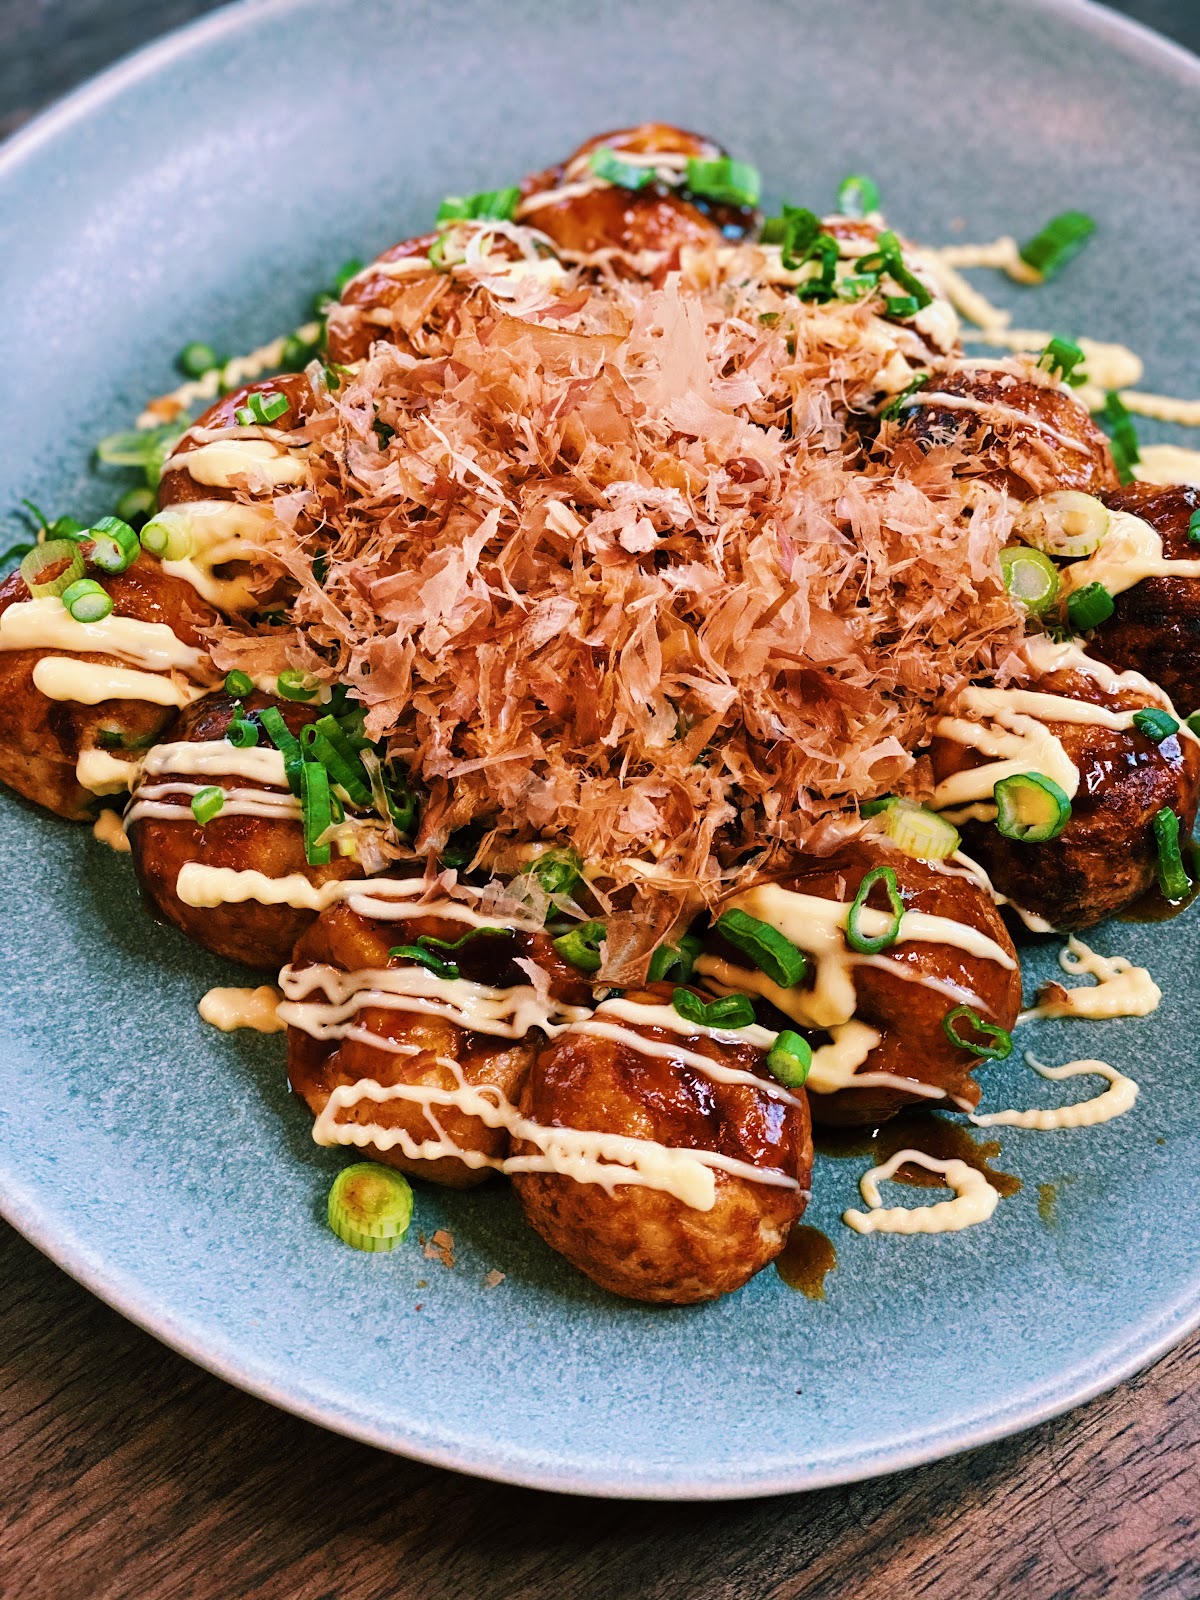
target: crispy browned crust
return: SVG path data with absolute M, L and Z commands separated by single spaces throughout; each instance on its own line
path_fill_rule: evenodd
M 224 395 L 197 418 L 173 454 L 183 456 L 201 447 L 201 441 L 193 436 L 193 430 L 231 428 L 237 426 L 235 414 L 253 393 L 285 394 L 291 406 L 272 426 L 278 429 L 292 429 L 302 425 L 313 405 L 313 392 L 304 374 L 286 374 L 245 385 Z M 234 489 L 197 483 L 181 466 L 163 473 L 159 486 L 158 501 L 160 509 L 193 501 L 230 500 L 240 498 Z
M 21 796 L 68 820 L 89 821 L 98 810 L 98 798 L 77 783 L 75 767 L 80 754 L 100 745 L 100 729 L 123 736 L 132 753 L 151 742 L 175 715 L 174 709 L 136 700 L 110 700 L 93 706 L 48 700 L 32 683 L 36 662 L 59 651 L 37 650 L 0 651 L 0 781 Z M 112 598 L 115 614 L 141 621 L 167 624 L 186 645 L 204 647 L 202 631 L 217 622 L 218 616 L 184 580 L 165 574 L 156 558 L 144 552 L 124 574 L 104 575 L 104 586 Z M 0 613 L 10 605 L 30 599 L 30 592 L 17 572 L 0 584 Z M 112 665 L 126 665 L 109 656 L 82 652 L 77 659 Z
M 568 1032 L 539 1052 L 522 1100 L 522 1114 L 541 1124 L 655 1139 L 669 1146 L 714 1149 L 760 1167 L 779 1168 L 800 1182 L 801 1191 L 763 1185 L 715 1170 L 716 1202 L 711 1212 L 695 1211 L 668 1194 L 645 1187 L 619 1186 L 612 1191 L 553 1173 L 518 1173 L 513 1180 L 527 1220 L 551 1247 L 605 1289 L 628 1298 L 658 1303 L 683 1304 L 714 1299 L 741 1286 L 781 1251 L 791 1224 L 803 1213 L 811 1176 L 812 1144 L 807 1107 L 790 1107 L 751 1087 L 716 1083 L 685 1063 L 644 1055 L 619 1042 Z M 762 1076 L 761 1052 L 690 1038 L 686 1048 Z M 629 994 L 629 998 L 660 1003 L 672 993 L 667 985 Z M 679 1035 L 642 1029 L 650 1039 L 679 1043 Z M 516 1140 L 513 1154 L 534 1154 L 533 1147 Z
M 1021 413 L 1054 429 L 1056 433 L 1078 442 L 1073 448 L 1038 428 L 1032 420 L 1026 425 L 998 411 L 972 411 L 924 403 L 913 406 L 897 439 L 914 441 L 922 450 L 958 439 L 966 456 L 957 475 L 983 478 L 1023 500 L 1052 491 L 1071 489 L 1096 494 L 1118 487 L 1119 482 L 1106 436 L 1074 397 L 1055 386 L 1039 384 L 1002 370 L 968 369 L 931 378 L 928 392 L 946 394 Z
M 335 855 L 327 866 L 310 866 L 306 860 L 300 821 L 220 813 L 202 828 L 191 819 L 138 818 L 128 829 L 134 868 L 144 895 L 153 910 L 198 945 L 219 956 L 257 970 L 277 971 L 289 959 L 296 941 L 316 918 L 314 911 L 250 902 L 194 908 L 181 901 L 175 891 L 180 869 L 187 863 L 238 870 L 257 870 L 272 878 L 299 872 L 314 884 L 362 876 L 362 868 L 353 860 Z M 223 739 L 238 703 L 221 691 L 191 704 L 164 733 L 164 742 L 203 742 Z M 315 715 L 305 706 L 254 693 L 243 701 L 249 711 L 276 704 L 294 733 Z M 244 779 L 212 777 L 204 781 L 223 788 L 250 787 Z
M 1060 837 L 1040 844 L 1006 840 L 991 823 L 968 822 L 962 829 L 965 850 L 985 867 L 998 891 L 1063 931 L 1085 929 L 1130 906 L 1154 885 L 1157 855 L 1151 819 L 1166 806 L 1179 816 L 1184 834 L 1190 834 L 1195 820 L 1200 779 L 1200 755 L 1194 741 L 1171 737 L 1158 744 L 1135 729 L 1120 731 L 1067 723 L 1048 725 L 1082 775 L 1069 822 Z M 1157 703 L 1127 691 L 1112 694 L 1085 675 L 1061 672 L 1038 679 L 1035 688 L 1123 711 Z M 956 744 L 938 739 L 930 750 L 937 779 L 981 763 L 985 758 Z
M 1114 615 L 1094 633 L 1090 647 L 1093 653 L 1119 670 L 1137 670 L 1163 687 L 1184 716 L 1200 708 L 1200 579 L 1192 577 L 1149 577 L 1115 597 Z M 1162 487 L 1138 482 L 1104 496 L 1108 507 L 1140 516 L 1162 536 L 1164 555 L 1170 560 L 1195 560 L 1200 557 L 1200 545 L 1188 542 L 1188 520 L 1200 507 L 1200 488 L 1189 486 Z

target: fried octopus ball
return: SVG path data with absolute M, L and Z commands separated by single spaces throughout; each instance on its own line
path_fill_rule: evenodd
M 649 123 L 596 136 L 579 147 L 564 163 L 527 179 L 516 219 L 547 234 L 567 256 L 589 256 L 602 251 L 615 252 L 626 270 L 660 276 L 678 265 L 680 250 L 686 246 L 706 248 L 723 239 L 738 239 L 752 232 L 759 220 L 755 208 L 721 204 L 698 197 L 686 197 L 674 188 L 655 181 L 636 191 L 609 183 L 579 191 L 579 186 L 595 179 L 588 159 L 597 149 L 608 148 L 616 155 L 663 155 L 665 164 L 679 165 L 689 157 L 712 161 L 726 154 L 720 146 L 698 135 L 663 124 Z
M 957 441 L 967 456 L 958 476 L 978 478 L 1002 488 L 1021 500 L 1057 490 L 1077 490 L 1095 494 L 1117 487 L 1119 482 L 1106 436 L 1076 399 L 1043 374 L 1044 381 L 1000 368 L 989 369 L 972 365 L 934 375 L 907 411 L 894 448 L 914 443 L 922 451 Z
M 685 1061 L 646 1053 L 620 1041 L 570 1029 L 539 1052 L 520 1104 L 523 1116 L 538 1124 L 657 1141 L 669 1147 L 715 1151 L 762 1169 L 776 1169 L 795 1181 L 798 1188 L 764 1184 L 714 1168 L 715 1202 L 711 1210 L 697 1210 L 667 1192 L 647 1186 L 617 1185 L 613 1190 L 552 1172 L 517 1172 L 513 1180 L 526 1219 L 549 1245 L 602 1287 L 630 1299 L 678 1305 L 710 1300 L 738 1288 L 776 1256 L 806 1204 L 812 1164 L 811 1129 L 803 1092 L 793 1092 L 791 1103 L 749 1085 L 720 1083 Z M 765 1072 L 762 1052 L 748 1045 L 729 1045 L 653 1027 L 624 1024 L 659 1045 L 678 1046 L 775 1083 Z M 672 988 L 660 984 L 625 993 L 626 1000 L 653 1005 L 670 1004 Z M 513 1156 L 538 1156 L 537 1146 L 514 1139 Z
M 192 941 L 216 955 L 255 969 L 276 971 L 289 960 L 296 941 L 315 919 L 316 912 L 287 905 L 266 905 L 253 900 L 205 907 L 185 904 L 176 892 L 180 871 L 186 864 L 259 872 L 272 879 L 298 873 L 315 885 L 362 876 L 362 869 L 353 858 L 339 855 L 335 845 L 328 865 L 312 866 L 306 861 L 301 818 L 238 813 L 231 801 L 202 827 L 191 814 L 189 791 L 162 797 L 176 812 L 171 816 L 139 815 L 139 803 L 162 784 L 216 786 L 227 792 L 261 789 L 261 783 L 235 773 L 236 750 L 229 744 L 229 772 L 148 776 L 135 792 L 127 826 L 134 868 L 143 892 L 153 909 Z M 165 732 L 164 743 L 224 742 L 240 702 L 220 691 L 192 703 Z M 274 704 L 294 734 L 320 714 L 305 706 L 255 693 L 241 701 L 246 716 Z
M 1185 716 L 1200 708 L 1200 577 L 1152 576 L 1115 596 L 1114 614 L 1091 635 L 1090 652 L 1119 670 L 1135 670 L 1162 687 Z M 1189 540 L 1189 521 L 1200 509 L 1200 488 L 1188 486 L 1162 487 L 1136 482 L 1103 497 L 1110 510 L 1129 513 L 1145 520 L 1161 537 L 1164 557 L 1170 561 L 1195 561 L 1200 555 L 1200 548 Z
M 938 1097 L 896 1086 L 872 1085 L 817 1094 L 809 1084 L 809 1102 L 815 1123 L 830 1125 L 876 1125 L 914 1104 L 939 1105 L 951 1102 L 967 1110 L 979 1102 L 980 1088 L 971 1075 L 981 1057 L 952 1043 L 942 1023 L 954 1006 L 967 1003 L 988 1023 L 1010 1031 L 1021 1006 L 1021 981 L 1016 952 L 1005 924 L 990 896 L 972 880 L 946 872 L 873 841 L 856 841 L 827 858 L 813 858 L 777 881 L 784 890 L 834 901 L 853 902 L 866 873 L 881 866 L 893 870 L 904 909 L 947 919 L 986 936 L 1003 950 L 1006 963 L 947 942 L 905 941 L 886 949 L 887 968 L 859 961 L 852 967 L 856 1020 L 876 1030 L 881 1037 L 857 1069 L 855 1075 L 884 1074 L 942 1091 Z M 746 965 L 746 957 L 712 933 L 705 950 L 731 966 Z M 805 1010 L 802 1002 L 774 1019 L 772 1026 L 796 1028 Z M 869 906 L 887 909 L 888 900 L 880 887 L 869 896 Z M 738 987 L 735 978 L 725 966 L 718 976 L 722 986 Z M 813 962 L 801 990 L 814 986 L 817 964 Z M 810 1034 L 815 1049 L 822 1042 L 820 1034 Z
M 315 397 L 304 374 L 289 374 L 248 384 L 223 396 L 191 424 L 166 465 L 159 483 L 158 502 L 160 510 L 190 502 L 246 498 L 244 492 L 221 482 L 206 481 L 210 474 L 200 467 L 201 477 L 193 476 L 185 457 L 202 448 L 207 441 L 201 436 L 209 431 L 241 428 L 236 415 L 256 394 L 269 398 L 281 394 L 288 402 L 288 409 L 268 424 L 252 424 L 253 428 L 264 427 L 277 433 L 286 433 L 302 427 L 315 406 Z
M 470 1088 L 491 1087 L 515 1106 L 543 1036 L 538 1030 L 514 1041 L 466 1029 L 444 1016 L 368 1005 L 355 1013 L 356 1037 L 318 1041 L 294 1024 L 288 1028 L 288 1076 L 293 1090 L 318 1117 L 336 1088 L 369 1079 L 382 1086 L 426 1086 L 451 1092 L 459 1088 L 458 1073 Z M 396 1098 L 379 1102 L 366 1098 L 337 1112 L 338 1124 L 372 1124 L 403 1135 L 411 1150 L 442 1137 L 481 1160 L 475 1166 L 452 1155 L 426 1157 L 405 1152 L 401 1142 L 362 1146 L 375 1159 L 451 1188 L 469 1188 L 486 1180 L 494 1169 L 486 1163 L 504 1159 L 509 1149 L 509 1133 L 451 1105 L 432 1106 L 436 1126 L 418 1102 Z M 321 963 L 348 972 L 414 965 L 388 951 L 425 935 L 454 942 L 465 932 L 461 923 L 432 915 L 379 924 L 343 904 L 325 911 L 296 946 L 294 970 Z M 552 995 L 571 1004 L 587 1004 L 591 992 L 576 970 L 561 961 L 547 935 L 521 932 L 505 936 L 487 935 L 473 939 L 453 956 L 463 979 L 496 987 L 529 985 L 529 975 L 516 961 L 531 960 L 548 973 Z M 371 1044 L 367 1033 L 388 1043 Z
M 154 742 L 175 715 L 175 708 L 140 699 L 110 698 L 95 704 L 49 698 L 35 683 L 36 666 L 44 657 L 66 655 L 60 648 L 4 648 L 4 618 L 11 608 L 34 598 L 17 572 L 0 584 L 0 781 L 25 798 L 68 820 L 88 821 L 97 813 L 98 795 L 78 781 L 77 762 L 90 751 L 103 751 L 118 759 L 130 758 Z M 143 551 L 123 574 L 94 573 L 113 601 L 113 616 L 168 626 L 182 643 L 199 651 L 206 650 L 204 631 L 220 621 L 218 613 L 201 598 L 187 581 L 164 572 L 158 560 Z M 129 669 L 135 664 L 98 651 L 71 651 L 72 660 Z M 103 793 L 120 792 L 107 782 Z
M 1079 771 L 1079 784 L 1064 831 L 1046 842 L 1022 842 L 1003 836 L 991 822 L 967 821 L 962 826 L 963 848 L 986 869 L 996 889 L 1024 910 L 1035 913 L 1062 931 L 1086 929 L 1130 906 L 1155 885 L 1157 852 L 1152 822 L 1159 809 L 1170 808 L 1180 820 L 1180 838 L 1189 837 L 1195 820 L 1200 779 L 1200 747 L 1185 736 L 1171 736 L 1158 743 L 1136 728 L 1120 730 L 1069 722 L 1045 723 Z M 1144 692 L 1107 688 L 1084 673 L 1059 670 L 1026 682 L 1025 687 L 1118 711 L 1162 707 L 1159 701 Z M 987 758 L 958 743 L 938 737 L 930 751 L 936 781 L 986 762 Z

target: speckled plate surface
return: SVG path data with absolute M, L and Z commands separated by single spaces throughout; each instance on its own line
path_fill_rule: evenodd
M 124 858 L 3 796 L 0 863 L 0 1209 L 46 1253 L 120 1310 L 217 1374 L 329 1427 L 435 1463 L 557 1490 L 679 1498 L 763 1494 L 876 1474 L 971 1446 L 1062 1411 L 1146 1363 L 1200 1320 L 1200 1058 L 1194 1020 L 1200 913 L 1168 927 L 1107 927 L 1094 942 L 1149 964 L 1167 991 L 1160 1013 L 1141 1023 L 1045 1025 L 1032 1041 L 1048 1060 L 1095 1054 L 1132 1067 L 1144 1090 L 1133 1114 L 1105 1128 L 1044 1134 L 1004 1131 L 1001 1165 L 1024 1181 L 989 1224 L 957 1236 L 908 1240 L 854 1237 L 839 1221 L 863 1162 L 821 1162 L 809 1219 L 835 1237 L 841 1263 L 821 1304 L 791 1293 L 769 1269 L 741 1293 L 707 1309 L 653 1310 L 616 1302 L 576 1275 L 524 1227 L 501 1186 L 463 1197 L 419 1191 L 417 1227 L 454 1231 L 457 1267 L 425 1261 L 414 1236 L 391 1256 L 365 1257 L 342 1247 L 320 1220 L 328 1184 L 344 1156 L 312 1145 L 307 1113 L 286 1094 L 280 1040 L 216 1035 L 196 1019 L 195 1000 L 212 982 L 240 980 L 143 914 Z M 1200 235 L 1200 63 L 1107 14 L 1081 5 L 940 0 L 549 2 L 317 3 L 235 6 L 141 54 L 69 99 L 0 152 L 0 320 L 11 388 L 0 448 L 2 494 L 90 514 L 112 498 L 87 470 L 89 445 L 170 383 L 170 355 L 193 336 L 245 350 L 299 321 L 308 297 L 340 261 L 420 230 L 443 193 L 494 186 L 561 153 L 591 131 L 653 116 L 707 129 L 764 168 L 769 198 L 827 206 L 847 170 L 873 173 L 898 227 L 935 242 L 961 217 L 972 237 L 1026 232 L 1066 205 L 1094 212 L 1102 233 L 1062 279 L 1033 299 L 1007 296 L 1034 325 L 1127 340 L 1145 354 L 1152 386 L 1181 394 L 1195 388 L 1195 241 Z M 985 1105 L 1051 1103 L 1061 1091 L 1012 1063 L 985 1071 Z M 1027 952 L 1026 992 L 1053 968 L 1051 945 Z M 1039 1184 L 1057 1190 L 1053 1225 L 1039 1217 Z

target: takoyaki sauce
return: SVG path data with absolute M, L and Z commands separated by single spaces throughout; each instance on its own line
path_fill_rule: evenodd
M 1038 1212 L 1040 1220 L 1048 1227 L 1053 1227 L 1056 1221 L 1057 1209 L 1057 1186 L 1052 1183 L 1043 1183 L 1038 1185 Z
M 1134 923 L 1157 923 L 1172 920 L 1186 910 L 1200 894 L 1200 848 L 1194 840 L 1182 846 L 1181 851 L 1191 883 L 1189 894 L 1177 901 L 1166 900 L 1157 884 L 1125 910 L 1117 914 L 1118 921 Z
M 825 1234 L 814 1227 L 798 1224 L 792 1228 L 783 1250 L 774 1263 L 778 1275 L 789 1287 L 802 1293 L 810 1299 L 821 1300 L 825 1298 L 824 1281 L 828 1273 L 837 1267 L 835 1247 Z
M 956 1159 L 981 1172 L 1002 1197 L 1012 1195 L 1021 1188 L 1021 1179 L 988 1165 L 1001 1153 L 999 1140 L 975 1138 L 968 1127 L 919 1108 L 905 1111 L 876 1129 L 815 1127 L 814 1144 L 818 1154 L 834 1157 L 869 1157 L 874 1166 L 885 1162 L 898 1151 L 909 1147 L 941 1161 Z M 920 1187 L 942 1187 L 942 1174 L 907 1163 L 897 1169 L 894 1181 Z

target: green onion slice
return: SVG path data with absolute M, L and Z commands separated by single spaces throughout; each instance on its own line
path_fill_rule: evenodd
M 1180 821 L 1171 807 L 1164 807 L 1157 812 L 1152 821 L 1157 856 L 1156 873 L 1159 887 L 1165 899 L 1171 902 L 1177 902 L 1187 897 L 1192 885 L 1183 862 L 1180 844 Z
M 147 486 L 135 486 L 124 493 L 117 502 L 115 510 L 117 517 L 133 526 L 140 527 L 152 514 L 155 508 L 156 500 L 154 492 Z
M 1098 415 L 1102 425 L 1110 435 L 1110 446 L 1120 482 L 1126 484 L 1134 480 L 1133 466 L 1141 460 L 1138 438 L 1131 416 L 1117 392 L 1110 389 L 1106 394 L 1104 407 Z
M 331 781 L 343 790 L 351 803 L 356 806 L 367 806 L 371 800 L 371 789 L 364 767 L 355 754 L 349 761 L 315 724 L 304 727 L 301 734 L 301 743 L 307 754 L 307 758 L 318 762 L 325 767 Z
M 915 296 L 885 297 L 885 312 L 886 316 L 895 320 L 908 320 L 915 316 L 921 308 Z
M 1113 597 L 1105 586 L 1097 581 L 1069 595 L 1067 606 L 1069 623 L 1076 633 L 1085 633 L 1101 625 L 1112 616 L 1115 608 Z
M 1038 361 L 1039 367 L 1053 374 L 1057 374 L 1064 382 L 1075 385 L 1083 379 L 1073 379 L 1073 374 L 1077 366 L 1085 360 L 1085 353 L 1077 343 L 1062 337 L 1056 336 L 1051 338 L 1040 354 Z
M 714 930 L 727 943 L 748 957 L 773 983 L 789 989 L 802 982 L 808 971 L 808 962 L 804 953 L 769 923 L 753 917 L 738 909 L 731 909 L 718 918 Z
M 388 952 L 390 958 L 407 960 L 426 968 L 442 979 L 455 980 L 459 978 L 459 968 L 457 963 L 442 957 L 420 944 L 394 946 Z
M 1021 260 L 1045 279 L 1049 279 L 1059 271 L 1079 252 L 1095 230 L 1095 220 L 1087 214 L 1076 211 L 1067 211 L 1056 216 L 1019 250 Z
M 587 162 L 593 175 L 604 182 L 633 191 L 638 191 L 655 181 L 655 169 L 622 160 L 609 146 L 602 146 L 592 151 Z
M 1065 791 L 1052 779 L 1037 772 L 1009 776 L 995 783 L 993 792 L 997 809 L 996 828 L 1003 837 L 1019 842 L 1039 843 L 1054 839 L 1062 833 L 1071 817 L 1071 802 Z
M 138 535 L 128 523 L 115 515 L 102 519 L 84 532 L 92 540 L 92 548 L 88 557 L 91 564 L 109 573 L 120 573 L 128 569 L 141 553 L 141 546 Z
M 241 699 L 252 693 L 254 689 L 254 683 L 250 676 L 241 670 L 235 669 L 227 674 L 223 686 L 226 693 L 236 698 Z
M 211 345 L 196 340 L 184 346 L 177 355 L 176 360 L 177 365 L 183 374 L 192 379 L 198 379 L 210 370 L 222 365 L 221 359 Z
M 466 945 L 481 937 L 503 937 L 510 940 L 514 937 L 514 930 L 506 927 L 485 925 L 468 929 L 457 940 L 449 941 L 429 935 L 420 935 L 416 942 L 423 947 L 441 949 L 453 952 L 460 950 Z
M 890 866 L 880 866 L 870 870 L 863 878 L 848 915 L 845 932 L 847 943 L 860 954 L 875 954 L 895 944 L 899 938 L 904 909 L 895 872 Z M 861 920 L 870 894 L 877 884 L 882 884 L 887 895 L 892 916 L 889 925 L 877 936 L 868 936 L 861 930 Z
M 227 741 L 236 748 L 243 749 L 257 746 L 259 739 L 259 730 L 254 722 L 244 717 L 234 717 L 227 726 L 225 737 Z
M 300 770 L 304 763 L 300 743 L 290 731 L 278 707 L 271 706 L 263 709 L 256 714 L 259 722 L 283 757 L 286 778 L 292 793 L 297 797 L 301 797 L 301 785 Z
M 1158 745 L 1178 733 L 1180 728 L 1180 722 L 1167 712 L 1156 708 L 1148 708 L 1135 713 L 1132 720 L 1135 728 Z
M 870 178 L 861 174 L 853 174 L 846 177 L 839 186 L 837 194 L 838 211 L 845 216 L 859 218 L 880 210 L 881 203 L 879 189 Z
M 184 430 L 176 423 L 157 428 L 118 433 L 101 440 L 96 449 L 97 459 L 105 465 L 136 468 L 142 471 L 148 486 L 155 487 L 160 479 L 164 462 L 178 444 Z
M 278 675 L 276 683 L 276 692 L 280 698 L 295 702 L 310 702 L 317 698 L 320 691 L 320 680 L 308 673 L 299 669 L 286 669 Z
M 678 987 L 673 990 L 672 1004 L 677 1013 L 690 1022 L 709 1028 L 735 1030 L 751 1025 L 756 1020 L 753 1004 L 747 996 L 738 994 L 725 996 L 707 1003 L 688 989 Z
M 1058 570 L 1046 555 L 1040 551 L 1023 545 L 1016 545 L 1002 549 L 999 556 L 1002 579 L 1009 595 L 1030 614 L 1037 616 L 1045 612 L 1056 600 L 1060 584 Z
M 345 1168 L 338 1174 L 330 1190 L 327 1209 L 328 1226 L 345 1243 L 363 1252 L 388 1252 L 404 1236 L 410 1224 L 413 1210 L 413 1197 L 410 1185 L 399 1171 L 373 1163 L 359 1162 Z
M 200 827 L 204 827 L 207 823 L 220 813 L 224 805 L 225 795 L 222 788 L 215 786 L 208 786 L 199 790 L 191 799 L 191 809 L 196 822 Z
M 854 264 L 856 272 L 868 272 L 889 275 L 896 284 L 917 300 L 919 309 L 923 309 L 932 303 L 932 294 L 920 279 L 908 269 L 904 263 L 900 240 L 894 232 L 887 230 L 877 236 L 875 250 L 856 260 Z
M 461 220 L 512 220 L 520 197 L 520 189 L 516 185 L 498 189 L 480 192 L 467 197 L 449 196 L 444 199 L 438 209 L 436 220 L 439 225 L 446 222 Z
M 331 850 L 328 842 L 318 842 L 332 823 L 332 808 L 328 773 L 319 763 L 302 761 L 300 767 L 300 794 L 302 809 L 304 841 L 306 859 L 310 865 L 325 865 L 330 861 Z
M 569 932 L 553 940 L 554 949 L 569 964 L 584 972 L 593 972 L 599 970 L 601 963 L 600 946 L 606 935 L 605 923 L 597 921 L 590 921 L 573 928 Z
M 960 1005 L 948 1012 L 942 1020 L 943 1030 L 952 1044 L 986 1060 L 998 1060 L 1007 1058 L 1012 1053 L 1013 1043 L 1011 1034 L 1001 1027 L 987 1022 L 970 1006 Z M 972 1037 L 964 1037 L 958 1029 L 959 1020 L 966 1022 L 973 1034 L 984 1036 L 984 1042 Z
M 797 269 L 808 257 L 808 253 L 823 230 L 822 220 L 809 209 L 785 204 L 779 217 L 767 219 L 761 231 L 762 242 L 781 245 L 781 265 L 788 271 Z
M 1191 512 L 1189 519 L 1187 532 L 1188 542 L 1192 544 L 1200 544 L 1200 508 Z
M 583 863 L 577 852 L 570 847 L 559 849 L 551 849 L 536 858 L 530 869 L 533 876 L 547 894 L 570 895 L 581 880 Z
M 93 623 L 104 619 L 113 612 L 113 601 L 105 589 L 95 580 L 83 578 L 75 581 L 62 594 L 62 602 L 75 621 L 82 623 Z
M 1097 497 L 1079 491 L 1067 490 L 1047 493 L 1026 502 L 1019 510 L 1014 525 L 1014 532 L 1024 543 L 1053 557 L 1075 558 L 1091 554 L 1103 543 L 1110 527 L 1110 512 Z
M 766 1060 L 767 1068 L 776 1079 L 787 1087 L 798 1088 L 803 1086 L 808 1076 L 812 1060 L 812 1049 L 808 1042 L 799 1034 L 791 1030 L 784 1030 L 778 1036 Z
M 256 391 L 248 397 L 246 405 L 235 409 L 235 419 L 239 425 L 269 424 L 285 414 L 290 408 L 290 403 L 286 396 L 280 393 L 266 394 Z
M 702 949 L 702 941 L 698 936 L 687 934 L 682 936 L 677 946 L 662 944 L 655 949 L 651 956 L 647 974 L 649 982 L 672 981 L 685 984 L 691 980 L 696 960 Z
M 139 536 L 143 548 L 165 561 L 185 560 L 192 554 L 194 543 L 186 515 L 169 510 L 161 512 L 145 524 Z
M 864 816 L 879 815 L 877 827 L 902 854 L 914 859 L 933 861 L 947 859 L 959 848 L 960 840 L 958 830 L 941 816 L 925 807 L 908 800 L 892 799 L 886 803 L 870 802 L 861 810 Z
M 692 194 L 722 204 L 748 208 L 756 206 L 761 194 L 761 176 L 754 166 L 724 156 L 710 160 L 692 157 L 688 159 L 683 188 Z
M 882 420 L 894 421 L 899 419 L 906 408 L 905 402 L 927 385 L 932 375 L 926 372 L 918 372 L 908 385 L 883 406 L 879 414 Z
M 85 569 L 83 557 L 77 542 L 70 539 L 55 539 L 36 546 L 22 557 L 19 574 L 33 597 L 60 596 L 84 575 Z M 64 569 L 51 579 L 43 579 L 40 575 L 65 562 Z

